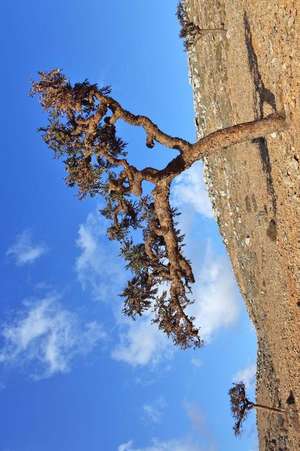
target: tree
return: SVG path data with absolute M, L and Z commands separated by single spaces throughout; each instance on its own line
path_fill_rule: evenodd
M 31 94 L 39 96 L 40 104 L 49 114 L 49 124 L 42 131 L 44 140 L 58 158 L 62 158 L 67 172 L 66 184 L 71 187 L 76 186 L 80 197 L 101 195 L 105 201 L 105 207 L 100 211 L 111 224 L 107 230 L 109 239 L 118 240 L 127 267 L 134 274 L 121 295 L 124 299 L 124 313 L 134 318 L 152 308 L 155 323 L 182 348 L 191 346 L 200 347 L 203 343 L 193 317 L 189 316 L 188 309 L 193 302 L 191 298 L 191 285 L 195 281 L 190 263 L 183 255 L 183 236 L 177 227 L 176 220 L 178 213 L 170 204 L 170 186 L 175 177 L 208 154 L 236 143 L 257 138 L 286 128 L 285 115 L 273 114 L 261 120 L 240 124 L 214 132 L 193 144 L 183 139 L 171 136 L 164 132 L 146 116 L 136 115 L 126 110 L 110 96 L 111 88 L 107 86 L 102 88 L 86 81 L 72 85 L 57 68 L 48 72 L 39 72 L 39 80 L 33 83 Z M 117 134 L 117 124 L 121 120 L 144 129 L 146 137 L 146 147 L 153 148 L 157 142 L 168 148 L 177 150 L 178 154 L 161 170 L 149 166 L 139 170 L 126 159 L 126 144 Z M 142 181 L 150 182 L 154 187 L 150 194 L 143 194 Z
M 201 28 L 192 21 L 189 17 L 186 10 L 185 5 L 181 0 L 177 6 L 176 16 L 179 22 L 181 28 L 180 31 L 179 36 L 183 39 L 184 43 L 184 49 L 187 51 L 194 46 L 198 39 L 208 33 L 215 32 L 226 32 L 225 28 Z
M 287 412 L 285 410 L 256 403 L 250 401 L 246 396 L 245 384 L 242 382 L 234 383 L 232 388 L 229 391 L 230 400 L 231 404 L 231 408 L 232 414 L 235 420 L 235 423 L 233 428 L 235 435 L 240 435 L 243 423 L 247 416 L 248 412 L 254 408 L 275 413 L 285 414 Z

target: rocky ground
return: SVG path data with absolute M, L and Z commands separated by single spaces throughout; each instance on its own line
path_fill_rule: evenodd
M 224 28 L 225 31 L 205 32 L 198 37 L 188 53 L 191 81 L 193 87 L 197 129 L 199 137 L 216 129 L 262 117 L 274 111 L 287 113 L 290 123 L 288 130 L 246 144 L 233 146 L 210 156 L 206 162 L 206 173 L 208 186 L 221 232 L 231 258 L 232 265 L 251 318 L 256 328 L 258 343 L 257 374 L 257 402 L 287 410 L 287 415 L 259 412 L 257 416 L 260 450 L 300 450 L 300 444 L 300 358 L 300 147 L 299 142 L 300 116 L 299 112 L 300 94 L 300 38 L 300 2 L 295 0 L 185 0 L 189 19 L 201 28 Z

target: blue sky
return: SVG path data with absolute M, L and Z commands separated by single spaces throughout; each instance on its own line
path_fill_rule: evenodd
M 150 116 L 166 132 L 195 141 L 192 94 L 188 81 L 187 59 L 178 36 L 179 29 L 175 15 L 176 0 L 118 0 L 107 2 L 100 0 L 20 1 L 3 3 L 1 16 L 2 70 L 2 102 L 7 106 L 1 110 L 2 141 L 1 164 L 1 203 L 2 209 L 0 257 L 2 288 L 0 310 L 0 451 L 212 451 L 257 450 L 255 418 L 249 418 L 244 434 L 238 441 L 233 435 L 227 392 L 234 378 L 248 378 L 253 387 L 256 352 L 255 336 L 232 276 L 229 263 L 213 217 L 202 178 L 202 166 L 197 165 L 178 179 L 172 191 L 172 200 L 182 211 L 181 226 L 186 235 L 186 253 L 192 260 L 196 276 L 194 313 L 208 344 L 200 350 L 179 351 L 152 326 L 149 318 L 134 322 L 122 317 L 119 293 L 127 278 L 115 244 L 105 239 L 105 225 L 98 212 L 101 201 L 96 199 L 79 202 L 74 191 L 65 188 L 62 164 L 54 159 L 35 130 L 47 121 L 36 100 L 28 96 L 30 84 L 38 71 L 60 67 L 73 82 L 87 78 L 92 82 L 112 85 L 114 95 L 127 109 Z M 162 166 L 173 156 L 172 152 L 158 147 L 151 151 L 145 149 L 142 131 L 122 126 L 122 131 L 127 141 L 130 160 L 140 167 L 150 165 Z

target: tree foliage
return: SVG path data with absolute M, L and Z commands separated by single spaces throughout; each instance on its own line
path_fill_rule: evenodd
M 243 382 L 239 382 L 234 384 L 229 391 L 230 400 L 231 404 L 231 408 L 232 414 L 235 420 L 235 423 L 233 428 L 235 435 L 240 435 L 242 430 L 242 426 L 246 418 L 249 411 L 254 407 L 254 403 L 249 401 L 246 396 L 245 384 Z

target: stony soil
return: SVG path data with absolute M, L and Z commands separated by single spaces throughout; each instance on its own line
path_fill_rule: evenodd
M 256 328 L 258 343 L 257 374 L 257 402 L 288 410 L 286 415 L 263 412 L 257 414 L 260 450 L 300 450 L 300 422 L 297 412 L 300 408 L 300 149 L 299 141 L 300 117 L 300 59 L 299 55 L 300 43 L 300 0 L 186 0 L 189 17 L 194 23 L 202 28 L 225 28 L 224 32 L 203 33 L 189 52 L 191 82 L 193 87 L 197 126 L 199 137 L 216 129 L 262 117 L 274 111 L 285 111 L 291 121 L 289 129 L 247 144 L 232 146 L 209 157 L 206 162 L 207 182 L 220 230 L 232 261 L 232 265 L 251 318 Z

